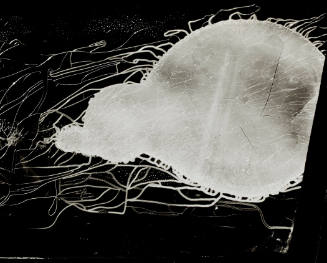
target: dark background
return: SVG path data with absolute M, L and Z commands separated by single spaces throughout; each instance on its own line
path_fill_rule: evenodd
M 47 221 L 47 216 L 44 212 L 44 203 L 38 203 L 14 209 L 0 208 L 0 256 L 27 256 L 44 257 L 71 262 L 73 260 L 121 262 L 238 262 L 242 260 L 246 262 L 278 261 L 283 262 L 327 262 L 326 250 L 327 246 L 327 226 L 325 221 L 327 209 L 324 159 L 325 140 L 326 131 L 324 127 L 326 92 L 322 89 L 318 105 L 309 152 L 303 188 L 299 193 L 294 233 L 289 253 L 285 254 L 276 253 L 271 249 L 276 244 L 267 244 L 264 238 L 267 230 L 259 228 L 260 221 L 253 223 L 253 215 L 248 221 L 245 214 L 239 218 L 237 224 L 241 225 L 238 231 L 227 230 L 214 218 L 185 215 L 176 217 L 165 217 L 128 214 L 124 216 L 110 215 L 91 215 L 81 213 L 75 210 L 67 211 L 58 222 L 55 228 L 45 231 L 34 230 L 29 228 Z M 199 0 L 192 3 L 150 1 L 141 3 L 115 2 L 51 2 L 45 1 L 39 4 L 11 2 L 1 11 L 4 15 L 0 17 L 0 41 L 9 41 L 17 39 L 24 43 L 28 52 L 22 52 L 21 59 L 28 62 L 39 62 L 42 58 L 41 54 L 56 53 L 83 46 L 101 40 L 106 40 L 109 47 L 116 47 L 138 30 L 143 29 L 133 40 L 135 44 L 161 40 L 168 29 L 185 28 L 189 20 L 196 19 L 215 12 L 222 8 L 228 8 L 255 3 L 259 4 L 262 8 L 258 15 L 259 18 L 276 17 L 300 19 L 319 15 L 327 11 L 325 6 L 314 1 L 293 3 L 289 2 L 263 1 L 214 1 L 210 4 Z M 325 69 L 323 87 L 327 86 Z M 248 247 L 260 247 L 252 251 Z M 278 208 L 273 206 L 271 213 Z

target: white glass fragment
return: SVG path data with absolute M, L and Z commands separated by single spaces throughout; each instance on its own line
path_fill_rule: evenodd
M 267 21 L 249 20 L 240 19 L 223 21 L 199 29 L 186 36 L 165 53 L 141 83 L 115 85 L 104 88 L 91 99 L 83 119 L 84 127 L 69 125 L 60 130 L 56 136 L 56 146 L 64 151 L 80 153 L 89 156 L 99 156 L 114 163 L 127 162 L 144 153 L 156 158 L 173 168 L 176 174 L 182 175 L 208 189 L 241 197 L 258 198 L 277 193 L 303 173 L 316 103 L 318 95 L 324 59 L 324 55 L 307 39 L 300 34 L 281 25 Z

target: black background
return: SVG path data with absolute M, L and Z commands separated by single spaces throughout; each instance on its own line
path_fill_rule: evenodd
M 300 194 L 294 232 L 290 253 L 283 255 L 262 249 L 254 253 L 244 250 L 242 243 L 260 242 L 260 230 L 256 233 L 256 228 L 249 226 L 248 230 L 229 236 L 218 234 L 223 232 L 215 219 L 209 218 L 195 218 L 187 215 L 176 217 L 96 215 L 83 214 L 76 211 L 67 211 L 58 222 L 57 227 L 45 232 L 28 229 L 47 220 L 42 205 L 35 204 L 14 210 L 1 208 L 0 227 L 0 256 L 36 256 L 69 261 L 76 260 L 116 262 L 237 262 L 241 260 L 248 262 L 278 261 L 283 262 L 327 262 L 326 250 L 327 246 L 326 236 L 327 226 L 322 218 L 326 218 L 327 205 L 324 199 L 325 191 L 324 147 L 326 131 L 324 127 L 326 92 L 322 89 L 319 101 L 308 158 L 303 189 Z M 134 32 L 144 27 L 150 28 L 135 38 L 136 43 L 143 43 L 162 39 L 163 33 L 171 29 L 185 27 L 188 20 L 200 18 L 223 8 L 228 8 L 256 3 L 263 8 L 258 14 L 258 18 L 276 17 L 300 19 L 315 16 L 327 11 L 327 7 L 313 1 L 293 3 L 289 2 L 263 1 L 214 1 L 210 4 L 203 1 L 195 1 L 191 3 L 151 1 L 141 3 L 115 2 L 55 2 L 45 2 L 37 4 L 8 2 L 8 8 L 2 9 L 3 15 L 0 21 L 1 41 L 9 41 L 16 38 L 25 44 L 29 51 L 22 54 L 21 60 L 35 62 L 41 59 L 40 54 L 55 53 L 86 45 L 101 40 L 106 40 L 109 46 L 115 47 L 125 40 Z M 325 69 L 323 87 L 327 86 Z M 236 253 L 237 249 L 242 252 Z

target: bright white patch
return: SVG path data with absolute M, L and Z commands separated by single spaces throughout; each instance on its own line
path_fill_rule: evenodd
M 89 101 L 89 106 L 83 119 L 85 127 L 67 126 L 56 135 L 56 146 L 64 151 L 77 152 L 89 156 L 99 156 L 114 163 L 127 162 L 144 153 L 154 157 L 173 167 L 176 173 L 181 174 L 205 187 L 240 197 L 257 197 L 277 193 L 303 173 L 313 118 L 322 72 L 324 57 L 309 41 L 300 35 L 284 27 L 267 21 L 247 20 L 230 20 L 211 25 L 195 31 L 180 41 L 163 56 L 146 79 L 139 84 L 119 84 L 107 87 L 98 93 Z

